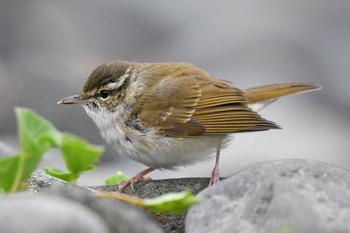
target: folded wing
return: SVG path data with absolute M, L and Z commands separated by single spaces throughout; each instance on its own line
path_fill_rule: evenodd
M 247 100 L 243 91 L 233 87 L 227 82 L 214 79 L 210 77 L 201 71 L 194 72 L 188 74 L 184 73 L 162 78 L 154 85 L 143 93 L 139 98 L 137 106 L 134 107 L 142 125 L 153 128 L 163 135 L 170 137 L 181 137 L 196 136 L 210 134 L 224 134 L 242 132 L 259 131 L 279 128 L 276 124 L 263 118 L 257 113 L 251 110 L 247 105 Z

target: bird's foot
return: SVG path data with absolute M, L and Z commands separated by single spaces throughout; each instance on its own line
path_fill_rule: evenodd
M 126 187 L 130 185 L 132 190 L 133 188 L 134 190 L 133 185 L 136 183 L 140 181 L 147 180 L 151 180 L 151 178 L 147 177 L 146 179 L 144 176 L 149 173 L 156 169 L 152 168 L 149 168 L 139 173 L 135 176 L 129 179 L 122 182 L 119 186 L 118 190 L 121 194 L 123 192 Z
M 217 147 L 216 159 L 214 168 L 211 175 L 211 180 L 210 178 L 209 185 L 207 186 L 211 186 L 219 182 L 220 180 L 219 163 L 221 147 L 221 142 Z
M 219 175 L 220 177 L 219 171 L 218 169 L 214 169 L 212 173 L 211 180 L 210 178 L 209 185 L 207 186 L 211 186 L 219 182 L 220 180 Z

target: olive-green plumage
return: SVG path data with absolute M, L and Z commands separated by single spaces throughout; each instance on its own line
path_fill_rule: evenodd
M 216 151 L 216 161 L 210 184 L 218 183 L 219 177 L 219 158 L 221 146 L 232 139 L 229 135 L 233 133 L 260 131 L 279 128 L 277 124 L 260 116 L 257 112 L 280 97 L 320 89 L 317 85 L 306 83 L 291 83 L 275 84 L 242 90 L 232 86 L 229 82 L 216 79 L 210 76 L 205 71 L 185 63 L 135 63 L 120 61 L 116 61 L 101 65 L 94 70 L 88 78 L 80 94 L 60 100 L 59 104 L 81 104 L 100 130 L 102 137 L 115 148 L 118 152 L 127 156 L 150 167 L 124 183 L 120 187 L 121 191 L 128 185 L 143 179 L 144 175 L 156 169 L 170 169 L 206 160 L 209 154 Z

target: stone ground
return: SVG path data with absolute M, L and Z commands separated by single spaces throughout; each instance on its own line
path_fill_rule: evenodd
M 24 193 L 6 196 L 0 199 L 0 225 L 10 233 L 25 232 L 155 232 L 170 232 L 174 233 L 187 232 L 193 233 L 200 232 L 277 233 L 287 232 L 292 233 L 343 233 L 350 232 L 350 173 L 346 170 L 331 165 L 318 162 L 303 160 L 286 160 L 282 161 L 272 161 L 260 163 L 247 168 L 211 187 L 207 188 L 208 178 L 195 178 L 155 180 L 145 181 L 135 184 L 134 189 L 126 188 L 125 193 L 143 198 L 152 198 L 166 193 L 190 190 L 202 199 L 200 203 L 190 208 L 188 212 L 182 215 L 162 214 L 151 215 L 147 212 L 126 204 L 115 201 L 95 197 L 94 193 L 102 191 L 113 192 L 117 190 L 118 186 L 96 186 L 92 187 L 74 186 L 40 172 L 34 173 L 29 183 L 28 189 Z

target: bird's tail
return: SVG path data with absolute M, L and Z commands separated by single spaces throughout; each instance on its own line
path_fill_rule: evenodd
M 295 94 L 302 93 L 319 90 L 322 88 L 317 85 L 310 83 L 294 82 L 296 83 L 287 83 L 275 84 L 257 87 L 244 90 L 245 96 L 246 94 L 248 104 L 253 110 L 258 111 L 264 108 L 268 105 L 281 97 Z

